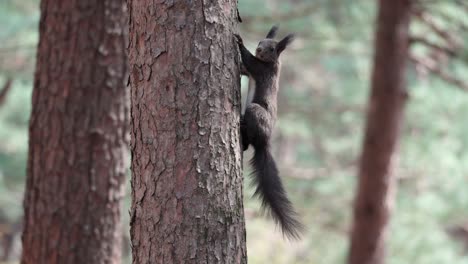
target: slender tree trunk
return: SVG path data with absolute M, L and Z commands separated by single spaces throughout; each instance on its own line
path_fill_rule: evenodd
M 235 0 L 205 1 L 172 1 L 128 0 L 130 15 L 130 42 L 129 49 L 131 96 L 132 142 L 132 188 L 131 237 L 133 249 L 133 263 L 246 263 L 245 231 L 242 198 L 241 153 L 239 143 L 239 114 L 240 100 L 238 60 L 238 51 L 232 36 L 237 16 Z
M 41 0 L 40 40 L 38 51 L 30 124 L 30 141 L 25 203 L 22 264 L 49 264 L 120 263 L 120 239 L 121 235 L 119 206 L 123 195 L 123 184 L 126 172 L 128 107 L 129 93 L 126 87 L 126 13 L 124 0 L 73 0 L 63 1 Z
M 385 244 L 391 209 L 394 199 L 395 180 L 392 174 L 392 163 L 395 159 L 394 153 L 398 143 L 399 132 L 403 117 L 404 104 L 406 100 L 405 76 L 408 47 L 408 35 L 410 4 L 411 0 L 380 0 L 376 35 L 374 64 L 371 93 L 368 106 L 367 122 L 362 154 L 360 162 L 358 187 L 354 210 L 354 218 L 349 259 L 349 264 L 380 264 L 385 262 Z

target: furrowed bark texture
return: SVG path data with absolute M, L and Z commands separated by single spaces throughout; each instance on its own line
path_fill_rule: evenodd
M 235 0 L 206 1 L 168 1 L 128 0 L 130 16 L 130 35 L 129 56 L 130 66 L 132 138 L 132 189 L 131 234 L 134 263 L 246 263 L 245 232 L 242 198 L 241 153 L 239 143 L 239 111 L 240 103 L 238 53 L 233 37 L 237 15 Z
M 127 75 L 126 52 L 127 23 L 125 2 L 121 0 L 77 0 L 61 1 L 43 0 L 41 4 L 40 39 L 39 43 L 29 132 L 30 138 L 25 204 L 22 263 L 47 264 L 120 263 L 121 251 L 120 202 L 123 196 L 123 190 L 128 154 L 129 92 L 126 87 Z
M 380 264 L 385 262 L 385 245 L 389 220 L 391 212 L 391 208 L 394 201 L 395 181 L 391 171 L 395 157 L 394 153 L 398 144 L 399 132 L 403 117 L 404 105 L 406 100 L 405 67 L 408 49 L 408 32 L 410 5 L 410 0 L 396 0 L 392 1 L 380 0 L 376 35 L 374 65 L 372 78 L 371 91 L 368 108 L 366 129 L 359 171 L 359 180 L 357 194 L 354 207 L 354 222 L 352 230 L 351 246 L 348 264 Z

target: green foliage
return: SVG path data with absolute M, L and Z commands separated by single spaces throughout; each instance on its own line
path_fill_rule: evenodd
M 0 23 L 2 27 L 0 34 L 0 77 L 0 90 L 9 77 L 14 81 L 4 103 L 0 107 L 0 211 L 12 222 L 18 221 L 22 214 L 22 195 L 26 173 L 28 122 L 31 106 L 30 102 L 32 87 L 32 71 L 34 59 L 35 47 L 37 42 L 38 10 L 38 0 L 28 1 L 1 0 L 0 5 Z
M 249 263 L 264 263 L 273 259 L 280 263 L 344 263 L 346 258 L 357 163 L 359 159 L 366 104 L 370 82 L 375 6 L 372 1 L 313 1 L 318 7 L 314 13 L 281 21 L 282 32 L 295 31 L 299 36 L 292 50 L 287 51 L 283 58 L 283 73 L 280 88 L 280 113 L 278 142 L 282 151 L 276 155 L 280 163 L 284 160 L 291 167 L 320 171 L 319 177 L 308 180 L 286 178 L 288 190 L 295 204 L 299 209 L 308 228 L 304 241 L 291 245 L 281 240 L 280 236 L 273 238 L 271 222 L 256 217 L 248 222 L 248 237 Z M 408 73 L 410 97 L 406 111 L 405 126 L 402 132 L 401 146 L 398 155 L 399 162 L 396 172 L 399 179 L 399 189 L 389 237 L 389 263 L 395 264 L 412 263 L 464 263 L 468 260 L 459 249 L 461 245 L 451 238 L 446 231 L 451 225 L 467 221 L 468 195 L 464 190 L 466 185 L 468 124 L 464 121 L 468 106 L 468 96 L 457 88 L 435 78 L 419 76 L 410 67 Z M 256 7 L 262 1 L 240 1 L 241 15 L 246 16 L 249 23 L 240 28 L 255 43 L 262 35 L 261 31 L 276 22 L 275 18 L 255 22 Z M 439 1 L 429 10 L 443 11 L 456 18 L 462 16 L 458 7 L 448 1 Z M 452 73 L 466 73 L 465 61 L 451 61 L 447 70 Z M 412 33 L 425 32 L 424 36 L 438 40 L 437 36 L 431 35 L 421 23 L 413 22 Z M 282 143 L 283 137 L 296 139 L 292 142 L 293 154 L 288 153 Z M 427 54 L 428 48 L 416 43 L 412 48 L 416 54 Z M 295 11 L 277 8 L 275 14 L 282 14 Z M 257 210 L 258 204 L 246 203 L 247 209 Z M 292 177 L 307 178 L 307 173 L 299 172 Z M 439 19 L 442 26 L 452 27 L 452 23 Z M 308 1 L 298 1 L 298 6 L 310 5 Z M 294 162 L 288 161 L 287 155 L 292 155 Z M 466 40 L 466 34 L 457 36 Z
M 18 82 L 14 82 L 5 102 L 0 110 L 0 144 L 0 209 L 12 220 L 20 218 L 22 208 L 22 191 L 25 178 L 27 154 L 27 129 L 28 117 L 30 110 L 30 99 L 31 85 Z M 0 83 L 4 83 L 1 79 Z

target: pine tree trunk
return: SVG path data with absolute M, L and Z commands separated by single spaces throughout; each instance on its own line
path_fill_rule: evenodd
M 120 217 L 120 202 L 123 196 L 123 184 L 125 177 L 128 154 L 128 132 L 129 92 L 126 87 L 127 70 L 125 44 L 127 33 L 125 2 L 121 0 L 75 0 L 61 1 L 41 0 L 40 40 L 38 51 L 30 124 L 29 155 L 26 187 L 22 264 L 65 264 L 120 263 L 120 240 L 121 236 Z
M 381 264 L 385 262 L 386 241 L 388 224 L 394 199 L 395 180 L 392 174 L 392 168 L 395 158 L 394 154 L 398 144 L 399 132 L 403 117 L 404 106 L 406 99 L 406 90 L 405 77 L 408 46 L 408 35 L 410 4 L 411 0 L 380 0 L 376 35 L 374 63 L 371 92 L 368 107 L 366 130 L 363 145 L 363 150 L 360 162 L 358 187 L 354 210 L 354 220 L 352 233 L 350 253 L 348 263 L 353 264 Z
M 132 189 L 131 236 L 133 251 L 133 263 L 246 263 L 245 230 L 242 195 L 241 153 L 239 143 L 239 116 L 240 98 L 238 60 L 238 52 L 233 37 L 237 15 L 235 0 L 208 1 L 171 1 L 129 0 L 130 22 L 130 42 L 129 49 L 131 96 L 132 142 Z

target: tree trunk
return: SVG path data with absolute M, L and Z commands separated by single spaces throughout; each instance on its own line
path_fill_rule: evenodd
M 399 132 L 403 117 L 404 104 L 406 100 L 405 76 L 407 55 L 410 0 L 380 0 L 376 35 L 374 65 L 372 80 L 372 88 L 368 106 L 367 122 L 362 154 L 360 162 L 358 187 L 354 210 L 354 220 L 352 232 L 350 253 L 348 263 L 353 264 L 380 264 L 385 262 L 385 244 L 391 209 L 394 199 L 395 180 L 392 174 L 392 168 L 395 158 L 394 152 L 398 144 Z
M 131 96 L 132 142 L 132 189 L 131 236 L 133 251 L 133 263 L 246 263 L 245 229 L 242 199 L 241 153 L 239 143 L 239 133 L 240 81 L 238 65 L 238 52 L 233 37 L 237 15 L 235 0 L 208 1 L 160 1 L 156 3 L 151 0 L 129 0 L 130 22 L 130 42 L 129 49 Z
M 61 1 L 41 0 L 40 40 L 38 51 L 30 124 L 29 155 L 26 188 L 22 263 L 47 264 L 120 263 L 120 202 L 123 196 L 123 184 L 126 172 L 129 95 L 126 85 L 127 70 L 125 44 L 127 33 L 125 2 L 121 0 L 77 0 Z

